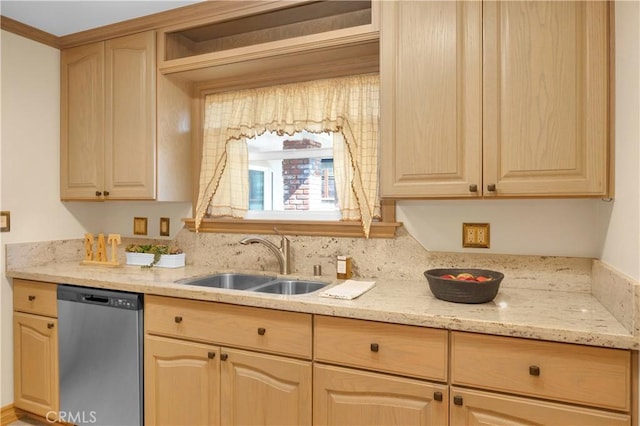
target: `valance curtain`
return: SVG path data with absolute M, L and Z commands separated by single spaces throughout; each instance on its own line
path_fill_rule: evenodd
M 268 131 L 282 135 L 292 135 L 303 130 L 317 133 L 334 131 L 334 163 L 336 186 L 343 220 L 360 220 L 367 238 L 373 219 L 379 216 L 377 166 L 378 125 L 379 119 L 379 80 L 377 75 L 360 75 L 333 79 L 329 79 L 206 95 L 203 145 L 199 193 L 195 217 L 197 230 L 207 210 L 214 216 L 244 217 L 248 207 L 248 170 L 245 138 L 250 138 Z

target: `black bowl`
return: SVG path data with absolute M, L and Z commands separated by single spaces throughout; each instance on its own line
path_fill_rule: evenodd
M 501 282 L 504 277 L 502 273 L 495 271 L 479 269 L 461 269 L 450 268 L 446 269 L 433 269 L 425 271 L 424 274 L 427 279 L 430 289 L 436 298 L 450 302 L 474 304 L 485 303 L 493 300 L 497 293 Z M 471 274 L 475 277 L 482 276 L 490 278 L 490 280 L 481 282 L 443 278 L 442 275 L 451 275 L 456 276 L 462 273 L 467 273 Z

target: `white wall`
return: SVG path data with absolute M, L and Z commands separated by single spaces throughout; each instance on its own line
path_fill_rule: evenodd
M 636 280 L 640 280 L 640 46 L 640 2 L 635 1 L 616 2 L 616 74 L 615 79 L 616 87 L 615 120 L 616 150 L 615 154 L 616 168 L 616 193 L 615 200 L 609 211 L 602 212 L 601 219 L 607 227 L 606 237 L 599 257 L 606 263 Z
M 1 70 L 0 163 L 0 208 L 11 212 L 11 232 L 0 234 L 0 316 L 0 407 L 13 402 L 12 327 L 12 287 L 4 275 L 4 243 L 80 238 L 87 232 L 119 233 L 125 236 L 132 236 L 134 215 L 148 217 L 149 237 L 159 238 L 159 217 L 170 217 L 173 236 L 183 226 L 180 219 L 191 216 L 191 203 L 118 202 L 90 203 L 75 202 L 63 203 L 59 201 L 59 100 L 59 81 L 60 55 L 58 50 L 4 31 L 0 33 Z

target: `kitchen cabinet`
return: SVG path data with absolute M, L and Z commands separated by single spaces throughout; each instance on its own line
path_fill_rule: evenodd
M 174 405 L 176 400 L 170 395 L 178 391 L 193 395 L 183 397 L 196 413 L 189 417 L 189 424 L 296 424 L 311 424 L 312 369 L 311 364 L 311 315 L 207 302 L 152 296 L 145 298 L 145 389 L 146 423 L 151 424 L 186 423 L 180 414 L 166 412 L 164 397 Z
M 221 420 L 223 425 L 312 425 L 312 373 L 311 362 L 228 348 L 223 348 L 221 354 Z
M 543 1 L 507 2 L 420 2 L 381 2 L 381 195 L 391 198 L 607 196 L 609 189 L 609 144 L 610 6 L 608 2 L 565 2 Z
M 199 425 L 219 425 L 220 376 L 219 371 L 220 361 L 219 348 L 215 346 L 187 341 L 146 335 L 144 343 L 145 353 L 145 423 L 149 425 L 176 425 L 180 424 Z
M 63 50 L 61 54 L 61 200 L 143 199 L 154 199 L 156 194 L 156 98 L 155 33 L 151 31 Z
M 615 426 L 629 426 L 631 423 L 629 415 L 543 401 L 475 390 L 451 387 L 451 426 L 476 425 L 480 424 L 491 425 L 505 424 L 514 425 L 529 425 L 534 424 L 560 426 L 600 426 L 604 425 Z
M 44 283 L 15 279 L 13 283 L 14 295 L 13 333 L 14 345 L 14 405 L 18 408 L 45 417 L 49 411 L 57 412 L 59 408 L 57 309 L 56 284 Z
M 494 423 L 501 418 L 517 419 L 524 424 L 538 423 L 575 425 L 580 424 L 606 424 L 630 425 L 631 420 L 628 414 L 631 409 L 631 355 L 629 351 L 605 348 L 460 332 L 451 332 L 451 371 L 452 425 L 477 424 L 476 421 Z M 567 403 L 563 404 L 541 402 L 536 398 Z M 475 392 L 463 387 L 482 389 L 486 392 Z M 506 396 L 502 393 L 511 393 L 515 397 Z
M 446 425 L 448 421 L 448 387 L 444 385 L 394 376 L 320 364 L 314 366 L 314 425 L 440 425 Z
M 404 424 L 435 425 L 448 424 L 448 388 L 447 383 L 448 335 L 446 331 L 426 328 L 316 315 L 314 325 L 314 424 L 321 425 L 363 424 L 370 425 Z M 436 383 L 416 378 L 424 378 L 444 382 Z

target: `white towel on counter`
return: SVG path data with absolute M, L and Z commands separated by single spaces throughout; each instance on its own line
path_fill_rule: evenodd
M 346 280 L 345 282 L 323 291 L 319 295 L 323 297 L 346 299 L 350 300 L 358 297 L 375 286 L 375 281 L 364 281 Z

